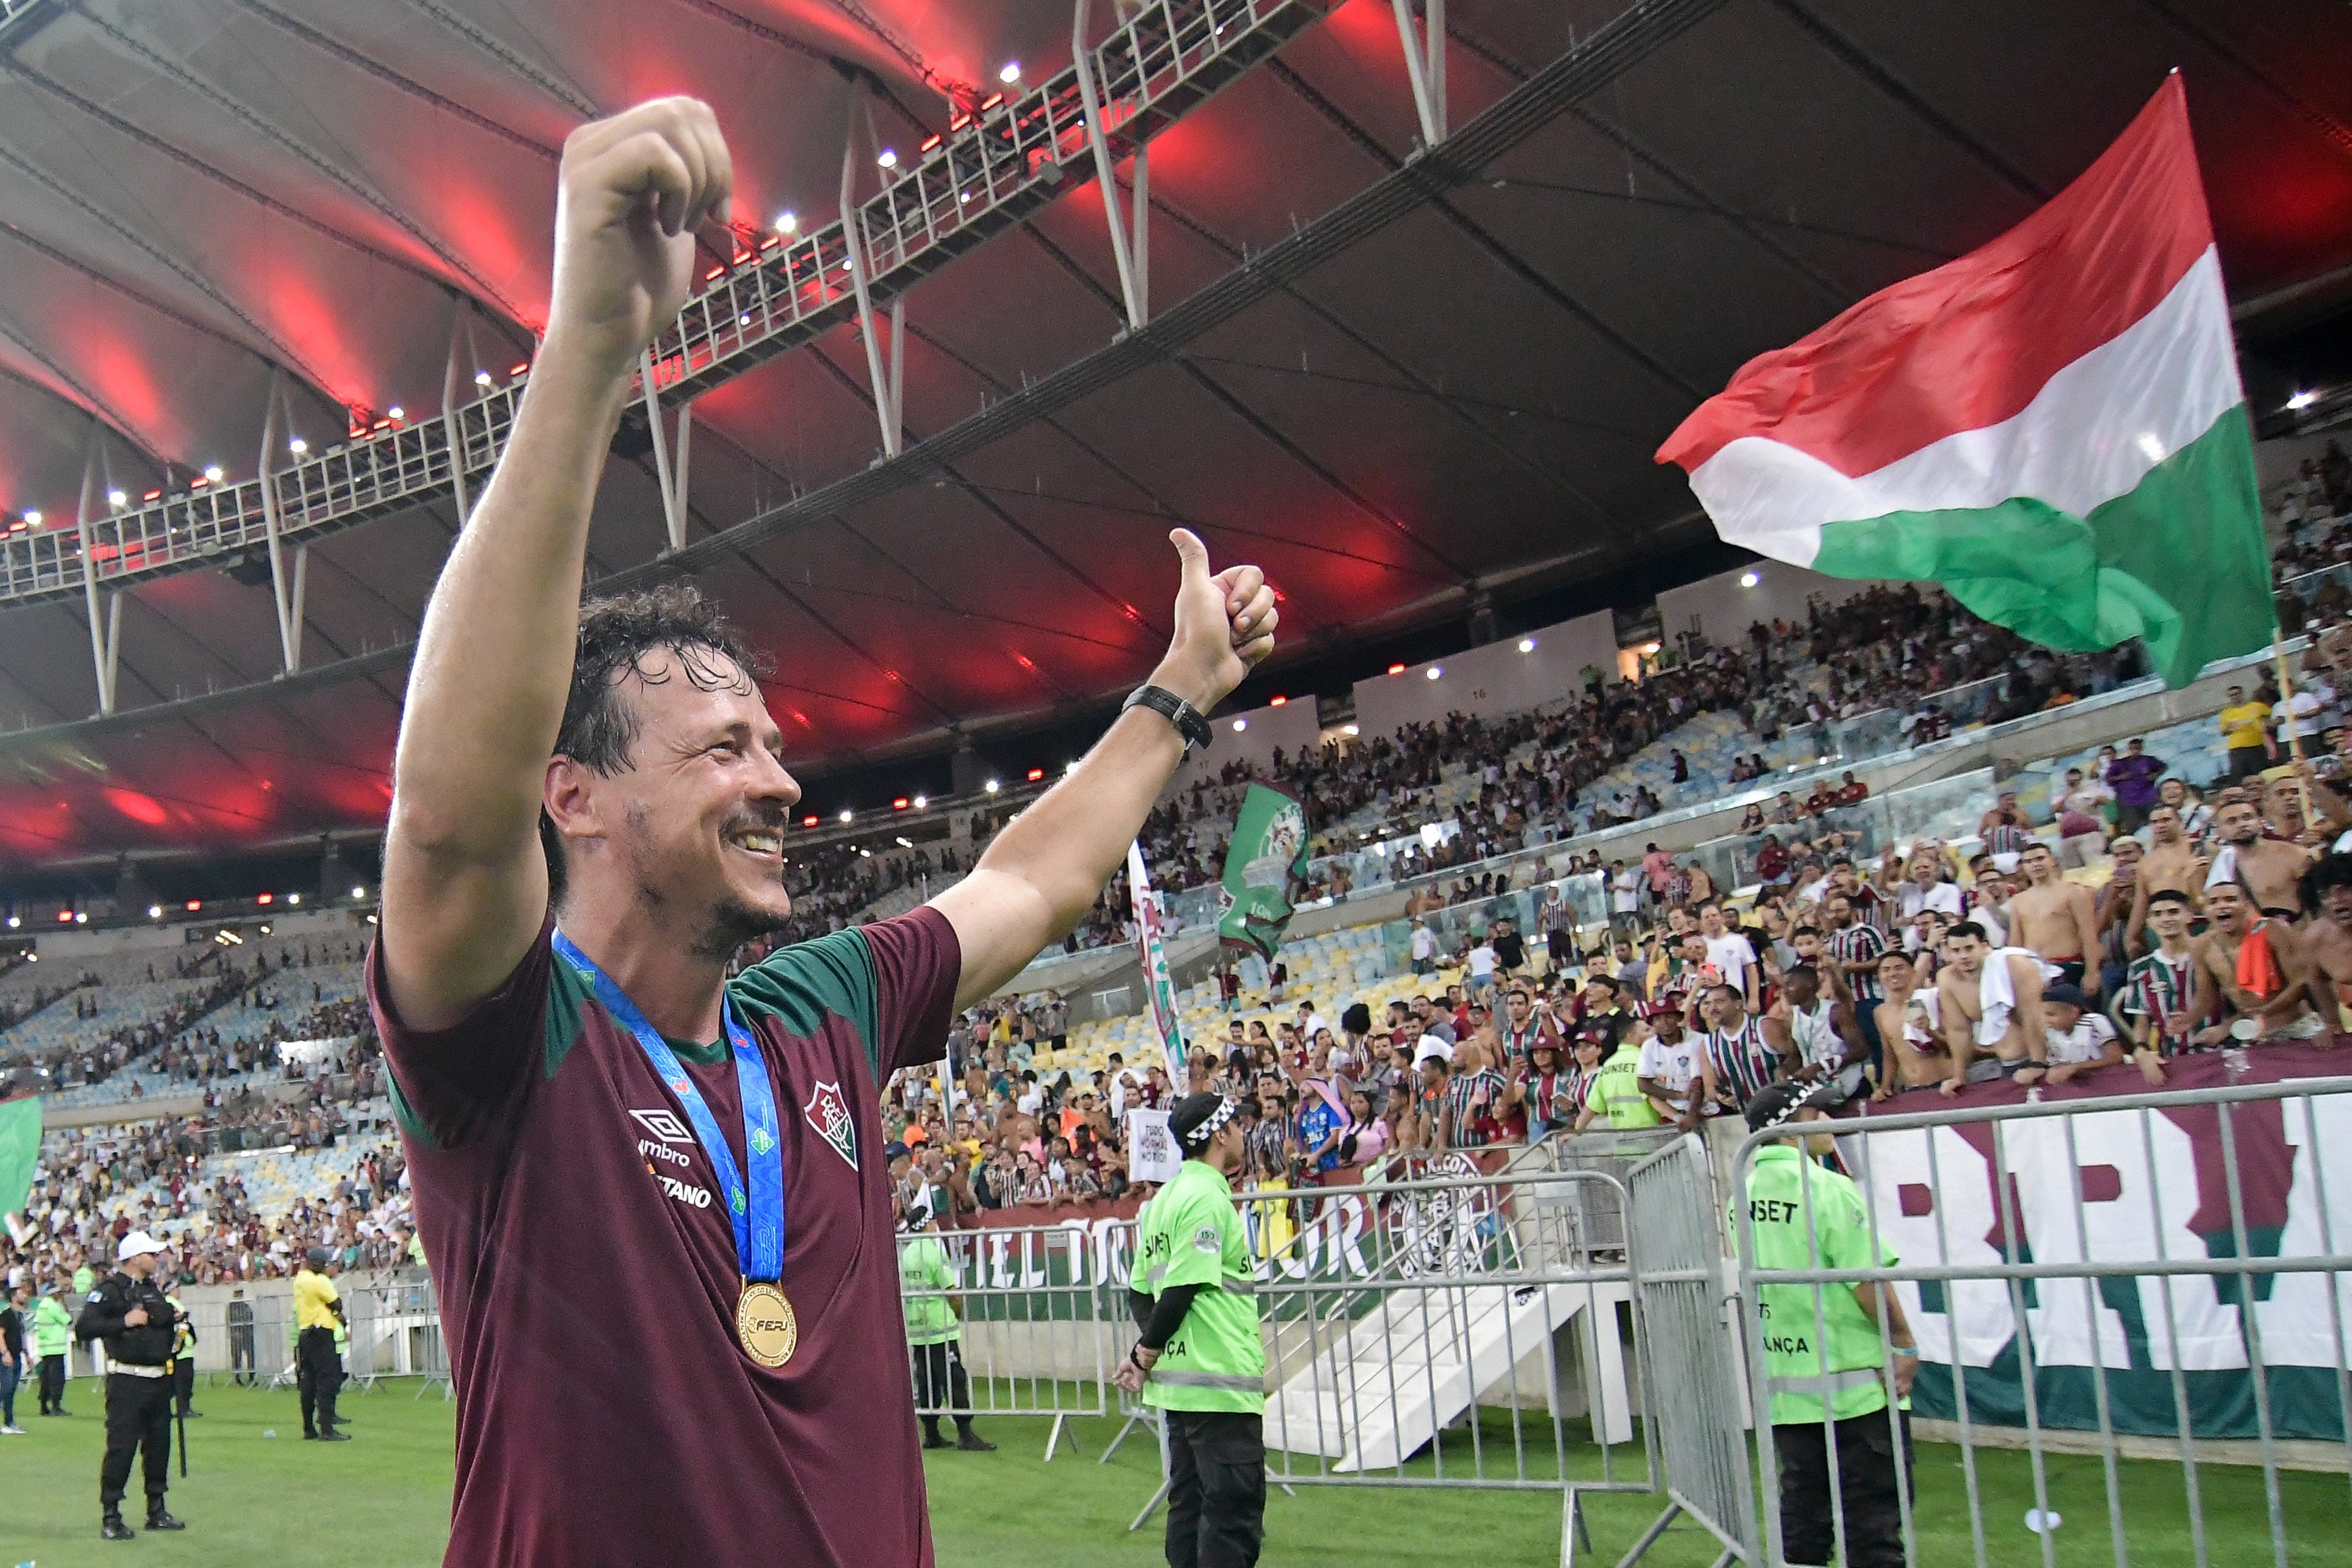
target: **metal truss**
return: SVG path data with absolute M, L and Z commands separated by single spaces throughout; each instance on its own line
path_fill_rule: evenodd
M 851 474 L 726 529 L 596 580 L 599 591 L 627 591 L 675 575 L 704 570 L 809 522 L 896 493 L 933 476 L 940 468 L 1140 370 L 1220 326 L 1455 186 L 1468 183 L 1529 136 L 1725 6 L 1728 0 L 1641 0 L 1448 134 L 1440 149 L 1425 152 L 1148 323 L 906 449 L 899 457 Z M 414 653 L 414 643 L 402 642 L 275 679 L 180 698 L 135 710 L 0 733 L 0 757 L 143 731 L 159 721 L 193 721 L 257 699 L 397 671 Z M 467 423 L 467 469 L 484 467 L 512 420 L 510 395 L 494 437 Z M 963 733 L 950 727 L 898 744 Z
M 643 361 L 630 419 L 646 419 L 669 480 L 665 496 L 671 549 L 683 546 L 683 453 L 663 453 L 662 406 L 679 411 L 680 447 L 689 399 L 902 294 L 919 281 L 1053 200 L 1090 157 L 1123 158 L 1325 16 L 1334 0 L 1150 0 L 1084 57 L 1084 71 L 1101 111 L 1088 115 L 1077 62 L 1020 95 L 990 97 L 889 170 L 881 190 L 813 233 L 739 244 L 728 265 L 716 267 Z M 503 453 L 528 371 L 518 366 L 508 382 L 417 423 L 383 419 L 348 442 L 291 457 L 282 443 L 257 477 L 230 485 L 195 480 L 92 517 L 77 529 L 18 533 L 0 541 L 0 610 L 84 599 L 177 571 L 257 564 L 338 530 L 455 492 L 479 494 L 470 476 L 488 474 Z M 299 668 L 299 625 L 285 639 L 288 669 Z M 283 619 L 289 597 L 283 566 L 275 571 Z M 21 0 L 0 0 L 9 14 L 33 8 Z

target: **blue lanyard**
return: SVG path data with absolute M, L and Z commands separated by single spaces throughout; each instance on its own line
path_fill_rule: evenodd
M 677 1098 L 711 1165 L 725 1198 L 743 1276 L 751 1282 L 780 1281 L 786 1239 L 783 1162 L 772 1088 L 761 1051 L 722 994 L 722 1024 L 732 1049 L 746 1124 L 746 1152 L 753 1168 L 748 1188 L 708 1103 L 667 1043 L 616 984 L 558 929 L 551 939 L 555 952 L 593 983 L 599 1003 L 633 1035 L 662 1081 Z

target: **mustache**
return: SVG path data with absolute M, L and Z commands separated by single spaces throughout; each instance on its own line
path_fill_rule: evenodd
M 720 834 L 741 831 L 782 831 L 789 824 L 789 814 L 782 807 L 753 811 L 740 811 L 731 814 L 721 825 Z

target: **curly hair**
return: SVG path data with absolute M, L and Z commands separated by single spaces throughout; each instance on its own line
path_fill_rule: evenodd
M 638 715 L 620 693 L 624 684 L 663 685 L 679 673 L 699 691 L 719 690 L 764 676 L 772 667 L 739 628 L 688 583 L 666 583 L 648 590 L 587 601 L 582 606 L 571 685 L 553 751 L 604 777 L 626 769 L 639 727 Z M 565 877 L 561 837 L 543 810 L 539 829 L 549 869 L 551 897 L 560 900 Z M 670 667 L 647 669 L 647 655 L 665 651 L 676 656 Z

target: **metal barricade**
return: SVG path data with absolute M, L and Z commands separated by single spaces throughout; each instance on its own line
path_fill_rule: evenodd
M 1102 1218 L 1042 1226 L 991 1228 L 899 1236 L 901 1303 L 909 1327 L 908 1359 L 919 1417 L 964 1420 L 992 1416 L 1051 1416 L 1045 1458 L 1052 1460 L 1071 1416 L 1105 1416 L 1114 1326 L 1126 1316 L 1123 1297 L 1133 1242 L 1133 1221 Z M 955 1318 L 951 1335 L 928 1343 L 911 1343 L 927 1332 L 915 1326 L 938 1316 L 933 1304 L 944 1301 Z M 935 1260 L 943 1260 L 953 1281 L 944 1286 L 930 1281 Z
M 1591 1191 L 1605 1188 L 1621 1216 L 1627 1194 L 1622 1176 L 1605 1169 L 1549 1169 L 1538 1159 L 1520 1170 L 1238 1196 L 1256 1234 L 1287 1238 L 1260 1266 L 1257 1291 L 1270 1384 L 1264 1426 L 1269 1479 L 1277 1484 L 1476 1488 L 1562 1492 L 1565 1562 L 1582 1525 L 1574 1500 L 1581 1490 L 1650 1490 L 1655 1435 L 1624 1352 L 1633 1297 L 1622 1235 L 1605 1244 L 1593 1236 Z
M 1752 1561 L 1867 1563 L 2059 1562 L 2059 1533 L 2107 1532 L 2105 1545 L 2071 1542 L 2068 1558 L 2288 1563 L 2290 1518 L 2306 1521 L 2300 1550 L 2339 1540 L 2352 1392 L 2344 1322 L 2352 1304 L 2352 1172 L 2328 1180 L 2325 1150 L 2352 1145 L 2352 1078 L 2276 1078 L 2258 1052 L 2231 1062 L 2227 1087 L 1787 1124 L 1749 1137 L 1738 1154 L 1734 1238 L 1765 1520 Z M 1916 1336 L 1918 1367 L 1906 1418 L 1887 1403 L 1902 1329 Z M 1829 1134 L 1850 1178 L 1766 1149 Z M 1957 1465 L 1910 1460 L 1908 1421 L 1919 1440 L 1956 1445 Z M 1820 1401 L 1803 1419 L 1773 1426 L 1774 1394 Z
M 1688 1516 L 1717 1539 L 1729 1557 L 1748 1563 L 1756 1529 L 1753 1487 L 1747 1455 L 1741 1375 L 1731 1315 L 1724 1297 L 1719 1226 L 1713 1209 L 1713 1171 L 1703 1141 L 1684 1134 L 1629 1172 L 1634 1232 L 1641 1238 L 1634 1276 L 1643 1374 L 1653 1407 L 1665 1414 L 1658 1424 L 1662 1483 L 1669 1504 L 1625 1559 L 1637 1560 L 1679 1516 Z

